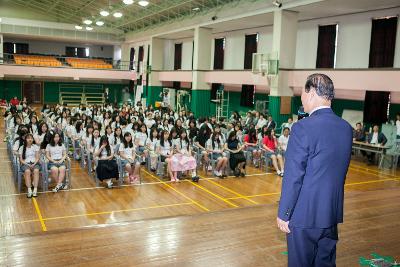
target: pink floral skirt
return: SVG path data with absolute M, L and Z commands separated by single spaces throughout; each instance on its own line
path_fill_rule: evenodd
M 174 154 L 171 160 L 171 170 L 175 172 L 178 171 L 184 171 L 196 169 L 196 165 L 197 165 L 195 158 L 191 156 L 182 154 Z

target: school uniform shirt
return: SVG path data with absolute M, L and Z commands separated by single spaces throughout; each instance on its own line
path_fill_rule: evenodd
M 135 147 L 134 145 L 131 147 L 125 147 L 125 146 L 122 142 L 121 145 L 119 147 L 119 153 L 123 152 L 126 155 L 124 156 L 130 159 L 133 159 L 133 155 L 135 151 Z
M 109 124 L 110 126 L 111 120 L 112 119 L 104 119 L 103 122 L 104 127 L 108 126 Z
M 164 145 L 163 147 L 159 141 L 158 144 L 158 145 L 160 149 L 160 154 L 164 156 L 170 155 L 171 153 L 171 147 L 170 143 L 166 140 L 164 141 Z
M 286 136 L 282 135 L 278 138 L 278 142 L 280 146 L 283 151 L 286 151 L 289 139 L 289 136 L 285 137 Z
M 26 147 L 25 158 L 25 162 L 30 163 L 34 163 L 36 159 L 36 154 L 39 150 L 39 147 L 37 145 L 33 144 L 32 143 L 31 147 Z M 23 151 L 23 146 L 21 146 L 18 151 L 19 155 L 21 155 L 22 157 Z
M 139 146 L 145 146 L 146 142 L 148 138 L 146 134 L 141 132 L 137 132 L 135 135 L 135 142 L 137 141 Z
M 266 136 L 263 139 L 263 144 L 271 150 L 275 151 L 276 147 L 275 139 L 272 139 L 272 140 Z
M 31 125 L 32 133 L 34 136 L 37 135 L 38 131 L 38 126 L 35 124 L 33 124 Z
M 181 139 L 175 139 L 174 142 L 175 142 L 175 146 L 182 152 L 187 153 L 189 152 L 189 143 L 183 140 L 181 142 Z
M 108 158 L 110 156 L 107 154 L 107 150 L 105 147 L 100 153 L 99 158 L 100 160 Z M 109 155 L 113 154 L 113 148 L 114 147 L 110 146 L 110 152 L 111 154 Z M 99 150 L 100 148 L 99 144 L 95 147 L 95 151 Z
M 66 150 L 65 146 L 62 144 L 61 146 L 57 145 L 55 146 L 51 146 L 49 143 L 46 147 L 46 152 L 49 152 L 50 154 L 50 158 L 54 160 L 58 160 L 62 159 L 63 155 L 63 154 Z
M 147 119 L 147 117 L 144 121 L 145 124 L 148 129 L 149 129 L 155 124 L 155 120 L 153 119 Z
M 211 138 L 207 140 L 206 144 L 206 148 L 209 150 L 213 151 L 217 151 L 219 152 L 223 150 L 224 145 L 224 141 L 220 138 L 220 143 L 218 144 L 215 140 L 214 145 L 214 149 L 212 145 L 212 140 Z
M 97 148 L 95 147 L 99 146 L 100 142 L 100 137 L 96 137 L 98 138 L 94 138 L 94 144 L 92 147 L 92 138 L 89 139 L 87 143 L 89 147 Z
M 114 144 L 115 139 L 114 134 L 110 134 L 109 136 L 107 133 L 107 139 L 108 137 L 109 144 Z
M 257 121 L 256 128 L 260 129 L 265 125 L 267 124 L 267 120 L 264 118 L 262 119 L 260 119 Z
M 20 140 L 16 140 L 13 145 L 13 151 L 14 151 L 18 152 L 20 147 Z M 21 145 L 22 147 L 22 144 Z
M 151 150 L 155 151 L 157 146 L 159 145 L 159 140 L 156 138 L 154 138 L 152 142 L 151 138 L 148 138 L 146 142 L 146 146 L 150 148 Z

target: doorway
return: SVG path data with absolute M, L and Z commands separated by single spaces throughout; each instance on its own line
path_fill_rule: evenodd
M 26 97 L 28 102 L 28 103 L 37 104 L 42 104 L 42 93 L 43 83 L 39 81 L 24 81 L 23 84 L 23 97 Z

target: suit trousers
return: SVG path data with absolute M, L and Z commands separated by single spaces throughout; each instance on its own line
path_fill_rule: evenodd
M 332 267 L 336 266 L 336 245 L 338 241 L 338 235 L 337 224 L 329 228 L 302 228 L 290 227 L 291 233 L 287 234 L 288 258 L 288 267 Z

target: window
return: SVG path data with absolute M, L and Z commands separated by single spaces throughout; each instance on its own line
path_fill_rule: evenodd
M 214 70 L 222 70 L 224 67 L 224 56 L 225 42 L 225 38 L 218 38 L 220 39 L 215 39 L 214 50 Z
M 257 34 L 247 35 L 245 37 L 245 48 L 244 65 L 244 69 L 252 69 L 252 65 L 253 53 L 257 53 L 258 36 L 258 32 Z
M 242 85 L 242 87 L 240 105 L 246 107 L 254 107 L 254 103 L 255 87 L 254 85 Z
M 129 70 L 133 70 L 134 69 L 135 53 L 135 48 L 131 48 L 130 51 L 130 59 Z
M 210 100 L 216 100 L 217 98 L 217 92 L 218 90 L 222 90 L 222 84 L 218 83 L 212 83 L 210 95 Z
M 338 24 L 330 25 L 319 26 L 318 42 L 317 55 L 316 68 L 334 68 L 336 64 L 336 56 L 337 40 Z
M 77 57 L 82 58 L 89 57 L 90 50 L 89 49 L 89 48 L 71 47 L 66 47 L 66 56 L 69 57 Z
M 182 43 L 176 43 L 175 45 L 174 62 L 174 70 L 179 70 L 181 69 L 182 61 Z
M 371 68 L 389 67 L 393 67 L 396 39 L 397 25 L 398 17 L 386 17 L 388 18 L 372 19 L 371 41 L 370 45 L 369 66 Z
M 138 56 L 138 61 L 137 72 L 140 72 L 140 62 L 143 62 L 144 56 L 144 47 L 142 46 L 139 47 Z

